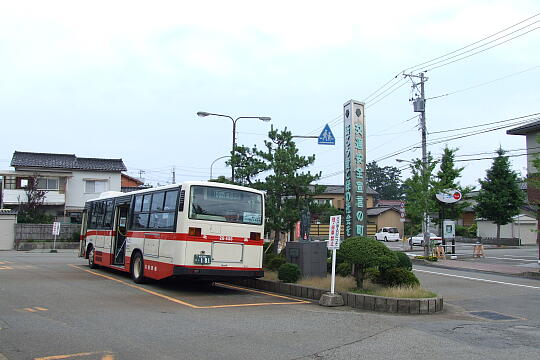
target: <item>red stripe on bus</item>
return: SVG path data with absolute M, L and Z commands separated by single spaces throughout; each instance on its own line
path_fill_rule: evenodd
M 265 240 L 249 240 L 248 238 L 213 235 L 195 236 L 191 236 L 185 233 L 168 233 L 136 231 L 129 231 L 126 236 L 132 238 L 143 238 L 167 240 L 200 242 L 213 242 L 217 241 L 230 242 L 239 242 L 247 245 L 262 246 Z M 116 231 L 100 230 L 87 230 L 86 236 L 98 235 L 105 236 L 116 236 Z
M 166 240 L 186 241 L 203 242 L 213 242 L 217 241 L 230 242 L 239 242 L 248 245 L 255 245 L 262 246 L 264 242 L 263 240 L 249 240 L 248 238 L 236 237 L 223 237 L 216 235 L 190 236 L 185 233 L 159 233 L 137 232 L 128 232 L 126 237 L 135 238 L 146 238 Z

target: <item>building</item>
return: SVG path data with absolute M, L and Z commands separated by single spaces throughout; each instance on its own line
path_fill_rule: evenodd
M 314 197 L 313 201 L 321 204 L 326 203 L 340 210 L 344 210 L 344 185 L 323 185 L 327 187 L 324 192 Z M 379 194 L 368 186 L 367 185 L 366 194 L 366 207 L 369 208 L 374 206 L 374 196 Z
M 126 174 L 122 173 L 121 176 L 121 191 L 123 192 L 127 192 L 140 190 L 144 189 L 149 188 L 149 186 L 145 186 L 143 181 L 140 180 L 136 178 L 130 176 Z
M 44 203 L 45 211 L 51 215 L 69 217 L 72 222 L 79 222 L 85 201 L 98 197 L 100 193 L 107 191 L 121 191 L 121 172 L 127 170 L 122 159 L 83 158 L 70 154 L 62 154 L 23 152 L 15 151 L 11 163 L 14 170 L 0 171 L 3 181 L 3 205 L 7 208 L 15 209 L 22 203 L 28 201 L 25 189 L 30 178 L 36 178 L 38 189 L 46 191 Z

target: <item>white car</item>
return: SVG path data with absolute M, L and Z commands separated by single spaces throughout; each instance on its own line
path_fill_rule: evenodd
M 416 245 L 424 247 L 424 233 L 420 233 L 415 236 L 409 238 L 409 244 L 411 247 Z M 429 233 L 430 239 L 430 241 L 433 241 L 435 246 L 443 245 L 442 244 L 442 238 L 432 233 Z
M 379 229 L 375 235 L 375 238 L 380 241 L 399 241 L 400 237 L 398 229 L 394 227 L 381 227 L 383 228 Z

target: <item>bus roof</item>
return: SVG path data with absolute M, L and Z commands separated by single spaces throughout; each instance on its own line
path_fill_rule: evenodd
M 178 188 L 183 185 L 190 186 L 197 185 L 202 186 L 206 186 L 219 187 L 251 192 L 258 193 L 264 196 L 264 192 L 259 190 L 237 185 L 228 184 L 216 182 L 202 181 L 187 181 L 180 183 L 167 185 L 151 188 L 123 193 L 112 191 L 102 193 L 98 198 L 90 199 L 85 202 L 91 202 L 101 200 L 133 195 L 141 194 L 163 190 L 173 189 Z

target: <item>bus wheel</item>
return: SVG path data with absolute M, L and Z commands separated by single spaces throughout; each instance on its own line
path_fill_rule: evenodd
M 88 264 L 90 269 L 95 269 L 99 267 L 97 266 L 99 265 L 95 264 L 95 251 L 93 246 L 92 246 L 88 254 Z
M 145 282 L 144 275 L 144 265 L 143 258 L 140 252 L 136 252 L 131 259 L 131 274 L 132 280 L 136 283 L 140 284 Z

